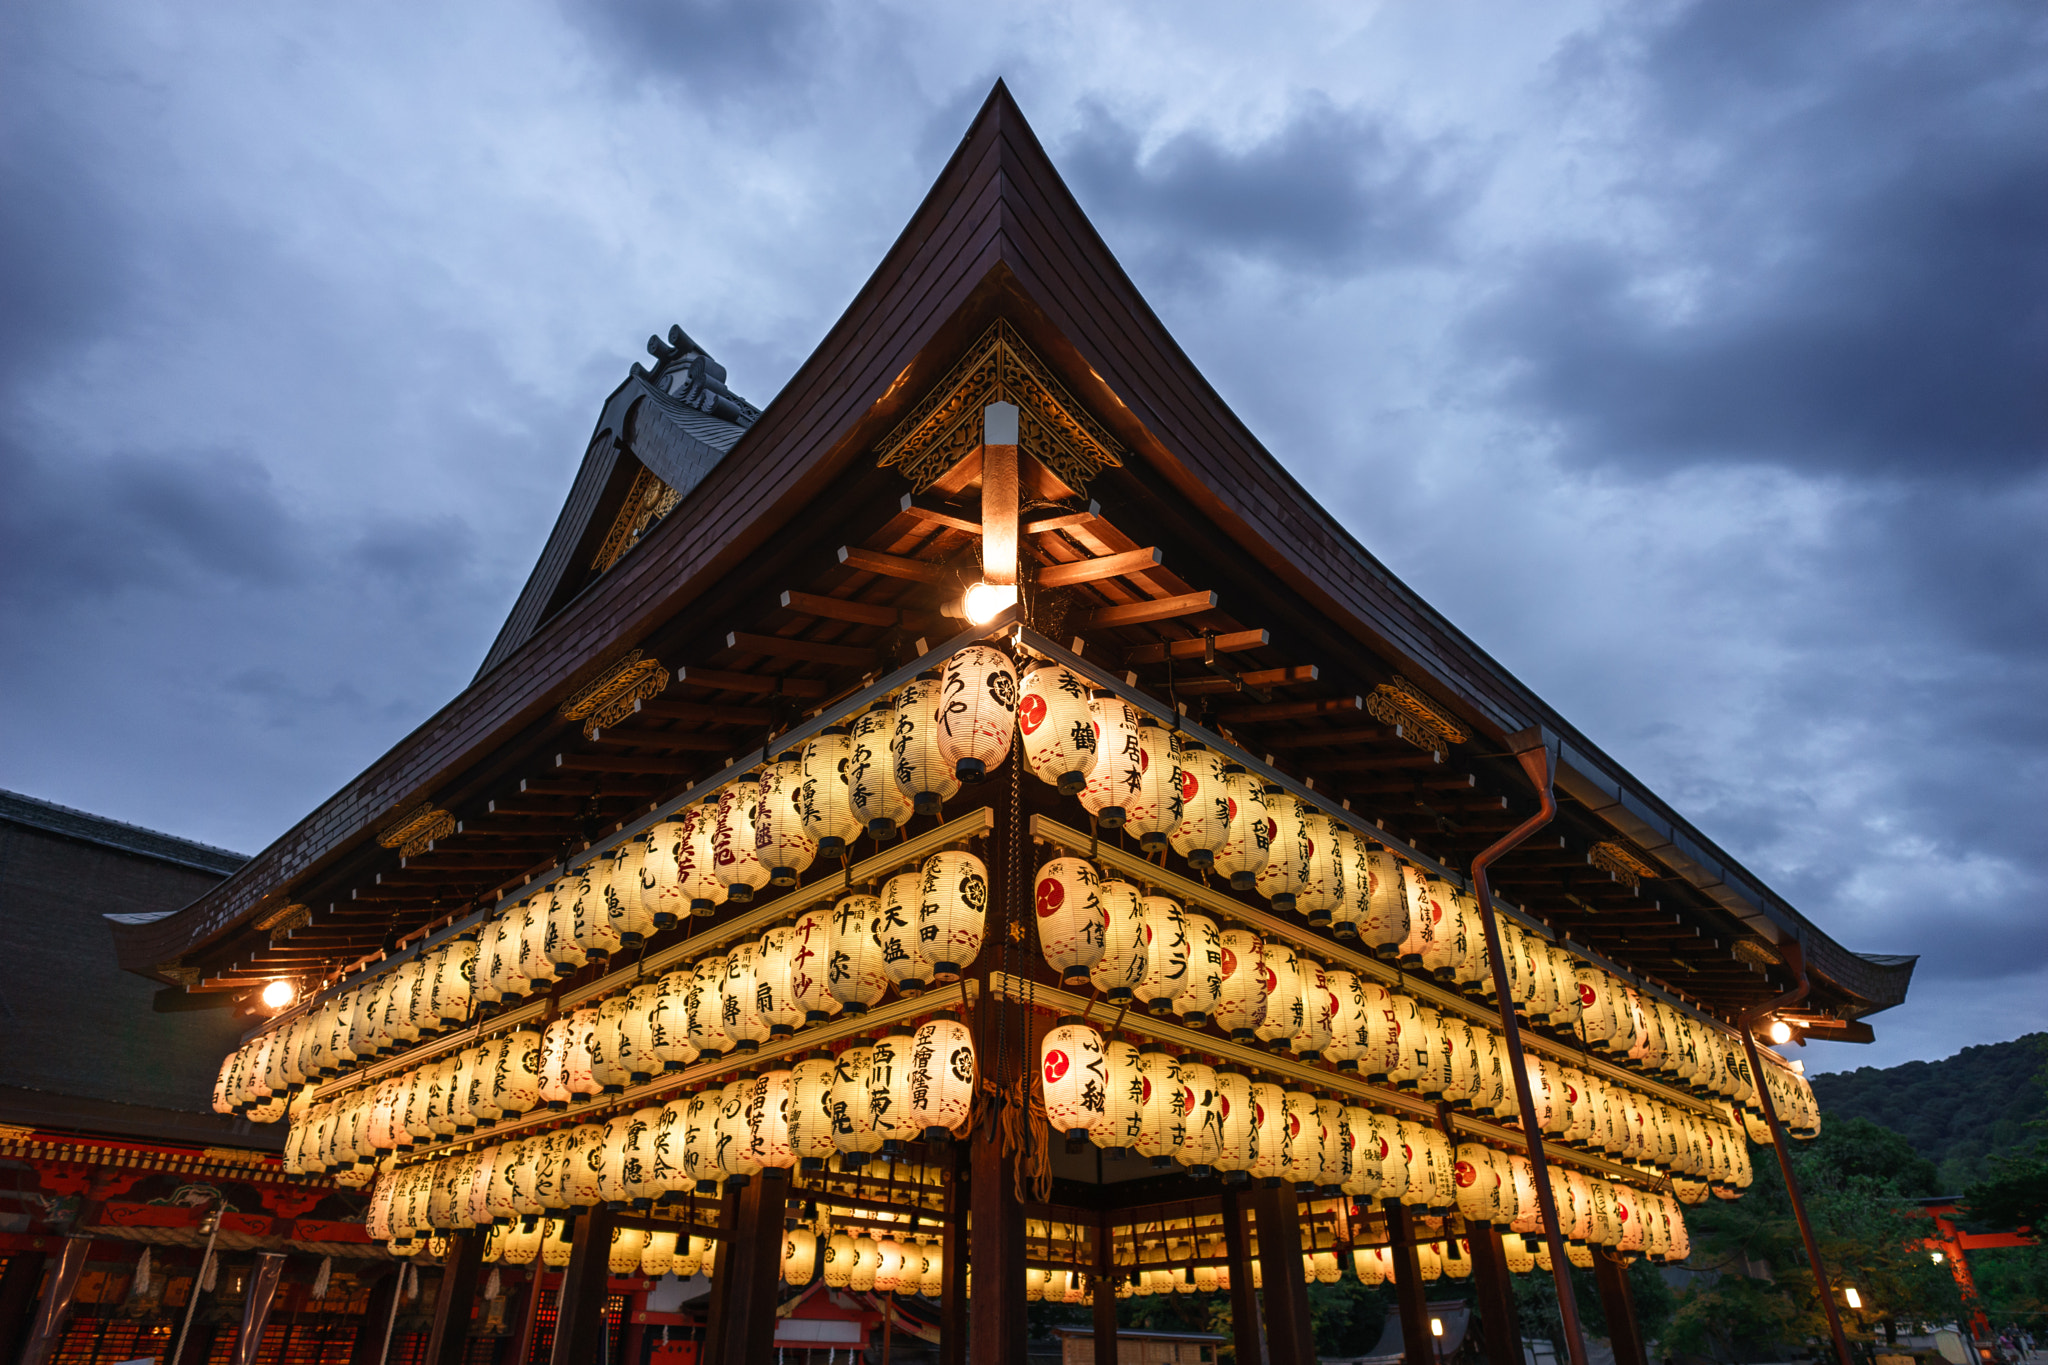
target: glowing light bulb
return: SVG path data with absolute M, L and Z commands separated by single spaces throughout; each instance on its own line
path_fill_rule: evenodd
M 1938 1265 L 1944 1262 L 1945 1257 L 1943 1252 L 1937 1250 L 1930 1253 L 1932 1262 Z
M 968 620 L 974 625 L 985 625 L 1019 599 L 1015 585 L 996 585 L 978 581 L 967 589 L 963 601 L 963 609 Z
M 1431 1331 L 1433 1336 L 1440 1337 L 1444 1335 L 1442 1322 L 1440 1318 L 1431 1317 Z
M 272 1010 L 280 1010 L 290 1005 L 296 997 L 296 990 L 290 981 L 278 979 L 268 983 L 263 987 L 260 998 L 263 1005 Z
M 1775 1020 L 1769 1025 L 1768 1036 L 1773 1044 L 1783 1045 L 1790 1042 L 1792 1038 L 1792 1030 L 1790 1025 L 1782 1020 Z
M 1861 1298 L 1855 1287 L 1849 1285 L 1844 1291 L 1847 1304 L 1852 1310 L 1860 1310 L 1862 1306 Z

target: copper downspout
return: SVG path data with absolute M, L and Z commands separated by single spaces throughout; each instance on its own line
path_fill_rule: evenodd
M 1853 1365 L 1830 1283 L 1804 1205 L 1785 1136 L 1767 1086 L 1753 1033 L 1754 1026 L 1778 1010 L 1804 999 L 1811 987 L 1801 950 L 1795 941 L 1777 946 L 1787 965 L 1797 973 L 1797 984 L 1789 991 L 1741 1017 L 1741 1031 L 1755 1091 L 1772 1137 L 1773 1144 L 1829 1326 L 1839 1365 Z
M 1571 1365 L 1589 1365 L 1544 1148 L 1544 1140 L 1529 1081 L 1511 989 L 1486 874 L 1487 867 L 1554 818 L 1556 806 L 1553 788 L 1556 754 L 1552 739 L 1539 726 L 1509 736 L 1508 749 L 1519 761 L 1541 800 L 1540 810 L 1473 858 L 1471 876 L 1486 942 L 1500 1020 L 1513 1075 L 1521 1125 L 1524 1132 L 1556 1288 L 1560 1316 Z

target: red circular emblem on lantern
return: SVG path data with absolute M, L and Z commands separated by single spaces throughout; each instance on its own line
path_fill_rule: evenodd
M 1443 909 L 1440 902 L 1432 898 L 1429 902 L 1432 914 L 1432 923 L 1440 922 L 1443 916 Z
M 1299 1136 L 1301 1129 L 1299 1115 L 1291 1112 L 1288 1116 L 1288 1136 L 1290 1140 Z
M 1277 837 L 1277 820 L 1270 817 L 1266 820 L 1267 832 L 1267 836 L 1269 844 L 1273 842 Z
M 1195 1104 L 1195 1097 L 1191 1088 L 1184 1087 L 1182 1093 L 1180 1112 L 1183 1116 L 1191 1115 Z
M 1630 1216 L 1628 1206 L 1624 1203 L 1617 1201 L 1616 1206 L 1618 1221 L 1626 1223 Z
M 1578 1094 L 1575 1089 L 1569 1085 L 1565 1085 L 1565 1094 L 1568 1104 L 1575 1104 L 1578 1099 Z
M 1184 802 L 1193 802 L 1196 798 L 1199 786 L 1196 775 L 1192 769 L 1183 769 L 1181 777 L 1181 794 Z
M 1070 1066 L 1070 1060 L 1065 1052 L 1055 1049 L 1046 1054 L 1043 1065 L 1045 1081 L 1049 1084 L 1057 1082 L 1063 1078 Z
M 1271 993 L 1277 985 L 1277 975 L 1272 968 L 1262 964 L 1260 969 L 1263 981 L 1263 988 L 1267 993 Z
M 1224 946 L 1221 950 L 1221 957 L 1220 961 L 1222 974 L 1226 977 L 1232 975 L 1235 971 L 1237 960 L 1233 951 Z
M 1057 878 L 1049 877 L 1040 881 L 1036 893 L 1036 909 L 1039 917 L 1046 917 L 1056 912 L 1064 902 L 1065 896 L 1064 884 Z
M 1149 1077 L 1141 1077 L 1141 1085 L 1140 1104 L 1148 1103 L 1152 1092 L 1152 1087 Z
M 1230 821 L 1235 822 L 1238 818 L 1238 805 L 1234 797 L 1227 797 L 1226 802 L 1227 814 Z
M 1263 1107 L 1255 1101 L 1252 1102 L 1253 1112 L 1253 1121 L 1255 1126 L 1264 1124 L 1264 1114 Z
M 1469 1188 L 1476 1183 L 1477 1171 L 1471 1163 L 1464 1161 L 1458 1161 L 1454 1167 L 1454 1181 L 1461 1188 Z
M 1149 770 L 1149 752 L 1141 747 L 1138 754 L 1139 759 L 1138 768 L 1139 773 L 1143 774 Z
M 1592 1006 L 1595 1002 L 1595 991 L 1589 983 L 1579 983 L 1577 990 L 1582 1006 Z
M 1228 1120 L 1230 1109 L 1227 1096 L 1219 1091 L 1215 1098 L 1215 1104 L 1221 1120 Z
M 1032 735 L 1043 722 L 1047 713 L 1046 699 L 1035 693 L 1025 695 L 1019 702 L 1018 711 L 1018 722 L 1023 733 Z

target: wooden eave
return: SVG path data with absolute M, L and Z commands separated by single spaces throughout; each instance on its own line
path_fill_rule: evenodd
M 1851 1019 L 1903 996 L 1904 974 L 1842 950 L 1682 821 L 1389 573 L 1291 479 L 1197 373 L 1114 261 L 999 84 L 918 212 L 845 314 L 734 450 L 650 536 L 436 715 L 227 882 L 172 918 L 116 930 L 124 967 L 197 966 L 216 987 L 361 958 L 464 913 L 676 792 L 954 627 L 938 611 L 972 572 L 975 467 L 965 462 L 906 509 L 903 478 L 874 466 L 873 447 L 997 318 L 1006 321 L 1132 457 L 1080 489 L 1044 488 L 1056 528 L 1026 537 L 1039 570 L 1158 549 L 1158 561 L 1038 594 L 1087 649 L 1276 764 L 1457 869 L 1534 806 L 1532 793 L 1497 748 L 1504 735 L 1539 724 L 1563 738 L 1560 821 L 1500 863 L 1502 893 L 1557 930 L 1728 1016 L 1784 988 L 1768 946 L 1797 938 L 1816 968 L 1816 1006 Z M 555 712 L 566 696 L 631 647 L 683 670 L 668 692 L 593 739 Z M 1396 675 L 1407 677 L 1474 736 L 1444 753 L 1424 752 L 1361 709 L 1364 696 Z M 452 811 L 460 827 L 421 855 L 403 859 L 374 839 L 392 816 L 426 801 Z M 1619 837 L 1658 860 L 1660 877 L 1623 882 L 1587 861 L 1595 844 Z M 307 904 L 312 919 L 285 939 L 257 928 L 290 902 Z

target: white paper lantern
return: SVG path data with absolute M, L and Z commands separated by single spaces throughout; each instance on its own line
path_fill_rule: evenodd
M 1047 963 L 1061 974 L 1063 984 L 1079 985 L 1087 982 L 1089 969 L 1101 958 L 1107 937 L 1107 920 L 1098 895 L 1101 880 L 1094 866 L 1081 858 L 1059 857 L 1046 862 L 1038 869 L 1034 899 L 1040 947 Z
M 805 1023 L 822 1022 L 839 1012 L 841 1007 L 828 988 L 832 910 L 821 905 L 799 917 L 789 930 L 789 977 L 792 996 L 804 1013 Z
M 865 826 L 852 807 L 848 776 L 852 755 L 850 727 L 832 725 L 803 745 L 801 764 L 801 784 L 795 801 L 806 835 L 817 843 L 817 855 L 829 860 L 843 858 Z
M 1082 792 L 1096 762 L 1097 738 L 1089 705 L 1089 690 L 1083 680 L 1060 664 L 1042 662 L 1026 671 L 1020 681 L 1017 724 L 1026 761 L 1034 775 L 1067 796 Z
M 818 842 L 808 833 L 800 805 L 803 797 L 804 769 L 799 751 L 788 751 L 764 771 L 761 796 L 756 815 L 757 857 L 768 868 L 771 886 L 795 886 L 803 872 L 809 868 L 818 854 Z
M 1177 731 L 1166 730 L 1149 717 L 1141 716 L 1137 722 L 1138 782 L 1124 797 L 1124 832 L 1137 838 L 1141 851 L 1151 856 L 1166 850 L 1182 819 L 1181 736 Z
M 1292 946 L 1277 938 L 1265 941 L 1263 948 L 1263 981 L 1266 997 L 1265 1015 L 1254 1031 L 1257 1038 L 1268 1045 L 1286 1046 L 1301 1031 L 1305 1012 L 1301 991 L 1301 975 L 1298 957 Z
M 689 1042 L 704 1056 L 716 1058 L 733 1049 L 736 1041 L 726 1029 L 724 1022 L 724 986 L 728 963 L 725 955 L 713 955 L 699 960 L 692 969 L 684 998 Z
M 1305 852 L 1302 883 L 1296 894 L 1294 910 L 1305 915 L 1311 925 L 1328 925 L 1343 896 L 1341 870 L 1335 856 L 1334 826 L 1328 815 L 1308 802 L 1301 802 L 1301 835 Z
M 941 682 L 935 669 L 906 684 L 895 698 L 893 727 L 890 738 L 891 774 L 900 793 L 911 802 L 913 814 L 935 815 L 961 788 L 953 763 L 941 749 L 937 715 Z
M 639 1272 L 643 1277 L 657 1278 L 669 1274 L 673 1268 L 678 1236 L 676 1232 L 649 1232 L 642 1250 Z
M 1363 983 L 1355 973 L 1338 968 L 1325 968 L 1324 982 L 1332 1001 L 1329 1044 L 1322 1050 L 1323 1058 L 1334 1063 L 1340 1071 L 1357 1071 L 1372 1042 L 1368 1014 L 1368 999 Z
M 1388 850 L 1368 840 L 1361 840 L 1360 856 L 1366 909 L 1358 927 L 1360 942 L 1383 960 L 1396 960 L 1410 935 L 1410 916 L 1402 865 Z
M 831 1236 L 823 1252 L 823 1274 L 826 1285 L 833 1289 L 850 1289 L 851 1273 L 856 1259 L 855 1240 L 844 1232 Z
M 1319 1060 L 1333 1039 L 1333 1017 L 1335 1002 L 1327 984 L 1322 964 L 1303 954 L 1297 957 L 1298 988 L 1301 1005 L 1301 1024 L 1288 1043 L 1290 1050 L 1306 1060 Z
M 980 858 L 965 850 L 949 849 L 932 854 L 923 864 L 918 913 L 918 941 L 922 952 L 931 962 L 934 981 L 954 982 L 975 960 L 983 943 L 990 885 L 986 867 Z
M 1089 969 L 1090 985 L 1112 1003 L 1130 1000 L 1138 984 L 1144 980 L 1148 963 L 1145 916 L 1138 887 L 1126 881 L 1103 879 L 1095 890 L 1105 919 L 1105 940 L 1103 953 Z
M 878 703 L 854 722 L 851 732 L 847 780 L 851 809 L 869 835 L 879 842 L 893 840 L 912 812 L 911 801 L 896 784 L 893 774 L 893 756 L 888 748 L 894 736 L 896 719 L 894 710 L 886 701 Z
M 1256 879 L 1256 889 L 1280 912 L 1293 912 L 1299 894 L 1306 886 L 1313 843 L 1304 825 L 1307 808 L 1303 802 L 1275 785 L 1267 785 L 1265 795 L 1271 843 L 1268 862 Z
M 1182 1095 L 1184 1074 L 1180 1060 L 1161 1050 L 1155 1048 L 1141 1051 L 1138 1062 L 1143 1104 L 1137 1141 L 1133 1145 L 1140 1155 L 1151 1158 L 1156 1168 L 1171 1165 L 1185 1135 Z
M 774 1069 L 756 1078 L 748 1097 L 748 1125 L 750 1136 L 750 1155 L 765 1169 L 788 1169 L 797 1163 L 790 1117 L 793 1075 L 790 1069 Z
M 750 904 L 757 890 L 770 884 L 770 869 L 761 862 L 756 818 L 762 786 L 759 777 L 751 774 L 735 780 L 720 794 L 712 834 L 714 876 L 726 887 L 728 900 L 735 904 Z
M 890 1157 L 899 1156 L 903 1142 L 916 1140 L 922 1136 L 922 1128 L 911 1128 L 910 1103 L 912 1059 L 915 1048 L 915 1036 L 900 1032 L 893 1032 L 875 1040 L 870 1049 L 867 1082 L 867 1098 L 870 1124 L 881 1140 L 880 1150 Z
M 1254 889 L 1259 874 L 1265 869 L 1271 854 L 1271 823 L 1265 803 L 1263 784 L 1237 764 L 1224 764 L 1221 771 L 1229 812 L 1229 832 L 1216 853 L 1212 866 L 1213 874 L 1226 879 L 1233 890 L 1245 891 Z
M 643 1084 L 666 1069 L 653 1050 L 652 1020 L 660 988 L 658 980 L 643 982 L 626 993 L 626 1005 L 619 1024 L 620 1062 L 629 1070 L 629 1084 Z
M 806 1012 L 796 999 L 792 979 L 792 930 L 786 926 L 767 930 L 759 940 L 755 960 L 755 992 L 760 1014 L 773 1038 L 788 1037 L 806 1020 Z
M 678 847 L 690 836 L 685 820 L 669 819 L 654 825 L 644 836 L 645 849 L 640 865 L 639 891 L 642 907 L 657 930 L 670 929 L 691 913 L 689 900 L 680 883 L 677 860 Z
M 1266 979 L 1263 960 L 1263 945 L 1256 934 L 1240 929 L 1224 929 L 1219 934 L 1220 979 L 1218 1000 L 1213 1022 L 1236 1040 L 1252 1039 L 1264 1019 L 1266 1006 Z
M 1140 713 L 1109 690 L 1095 690 L 1089 702 L 1090 719 L 1097 737 L 1097 759 L 1078 798 L 1101 830 L 1113 832 L 1124 827 L 1128 801 L 1142 784 L 1141 751 L 1137 734 Z
M 810 1283 L 815 1274 L 818 1250 L 816 1234 L 806 1228 L 799 1227 L 785 1231 L 781 1267 L 783 1283 L 793 1287 L 803 1287 Z
M 813 1053 L 795 1063 L 791 1070 L 789 1120 L 791 1148 L 803 1171 L 818 1171 L 834 1152 L 832 1094 L 835 1072 L 834 1060 L 829 1053 Z
M 719 1111 L 715 1127 L 715 1171 L 721 1185 L 729 1189 L 744 1186 L 762 1169 L 753 1149 L 752 1099 L 756 1082 L 750 1078 L 729 1082 L 719 1093 Z
M 970 645 L 948 659 L 943 670 L 936 710 L 940 751 L 954 763 L 956 776 L 963 782 L 978 782 L 990 774 L 1007 757 L 1016 727 L 1019 687 L 1016 671 L 1008 655 L 988 645 Z
M 1086 1132 L 1099 1125 L 1106 1114 L 1108 1074 L 1103 1039 L 1096 1029 L 1075 1017 L 1065 1019 L 1047 1033 L 1041 1044 L 1040 1071 L 1048 1122 L 1059 1133 Z
M 1221 1117 L 1216 1105 L 1217 1090 L 1215 1070 L 1201 1061 L 1184 1059 L 1182 1065 L 1181 1119 L 1185 1136 L 1177 1158 L 1197 1176 L 1205 1176 L 1213 1172 L 1213 1162 L 1222 1148 Z
M 1216 1147 L 1210 1163 L 1229 1180 L 1232 1173 L 1249 1173 L 1253 1163 L 1253 1125 L 1251 1079 L 1243 1073 L 1227 1067 L 1216 1070 L 1214 1076 L 1215 1089 L 1211 1109 L 1216 1121 Z
M 692 980 L 691 972 L 685 968 L 669 972 L 659 979 L 648 1021 L 648 1042 L 654 1056 L 661 1064 L 661 1070 L 670 1073 L 681 1071 L 701 1055 L 690 1039 L 688 1001 Z
M 862 1015 L 885 994 L 888 982 L 881 949 L 875 935 L 875 922 L 880 910 L 880 900 L 873 895 L 857 894 L 841 898 L 834 907 L 827 941 L 826 988 L 849 1015 Z
M 1194 869 L 1206 871 L 1214 866 L 1216 855 L 1230 840 L 1232 825 L 1232 807 L 1222 754 L 1199 742 L 1185 741 L 1181 752 L 1181 820 L 1169 837 L 1173 847 Z
M 1191 1027 L 1201 1027 L 1208 1022 L 1220 998 L 1222 982 L 1222 951 L 1219 931 L 1214 920 L 1204 915 L 1187 912 L 1184 916 L 1187 967 L 1183 988 L 1171 1001 L 1172 1011 Z
M 1147 969 L 1135 992 L 1137 1002 L 1156 1014 L 1168 1012 L 1176 996 L 1187 986 L 1189 937 L 1185 912 L 1178 903 L 1164 896 L 1149 895 L 1141 898 L 1141 907 L 1145 918 Z
M 727 967 L 724 985 L 723 1020 L 727 1033 L 733 1038 L 735 1051 L 750 1054 L 759 1050 L 759 1045 L 771 1037 L 769 1024 L 762 1012 L 758 986 L 757 961 L 761 945 L 756 941 L 736 944 L 727 956 Z
M 728 885 L 717 874 L 716 833 L 720 815 L 720 797 L 711 796 L 682 813 L 682 821 L 687 837 L 679 839 L 672 845 L 672 855 L 677 867 L 678 886 L 682 896 L 687 898 L 691 915 L 709 915 L 728 898 Z
M 921 991 L 930 983 L 933 963 L 925 955 L 920 944 L 918 919 L 922 898 L 922 872 L 916 868 L 891 877 L 883 884 L 874 925 L 875 938 L 881 949 L 883 968 L 890 982 L 906 994 Z
M 977 1080 L 976 1056 L 971 1033 L 961 1021 L 943 1016 L 926 1022 L 915 1033 L 910 1056 L 907 1116 L 903 1125 L 909 1137 L 933 1140 L 943 1135 L 963 1132 L 971 1114 Z
M 644 902 L 642 881 L 647 848 L 644 838 L 628 841 L 594 860 L 599 892 L 610 922 L 619 933 L 624 949 L 638 949 L 656 928 L 652 910 Z
M 1098 1128 L 1091 1130 L 1091 1141 L 1108 1151 L 1120 1152 L 1136 1145 L 1142 1126 L 1148 1087 L 1143 1074 L 1138 1049 L 1129 1042 L 1110 1040 L 1104 1043 L 1105 1065 L 1108 1079 L 1105 1089 L 1105 1109 Z
M 847 1169 L 857 1169 L 866 1163 L 869 1154 L 879 1150 L 883 1139 L 873 1126 L 868 1087 L 872 1048 L 865 1044 L 857 1044 L 841 1051 L 834 1058 L 833 1084 L 829 1102 L 833 1117 L 834 1145 Z

